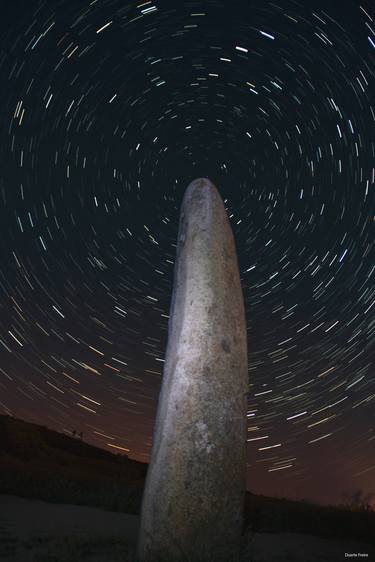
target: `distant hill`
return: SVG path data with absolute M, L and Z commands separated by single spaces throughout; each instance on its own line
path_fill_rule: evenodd
M 54 462 L 67 461 L 70 456 L 75 459 L 80 458 L 93 461 L 105 461 L 117 464 L 121 461 L 121 467 L 125 463 L 128 471 L 132 472 L 134 476 L 145 477 L 148 465 L 128 458 L 127 454 L 119 455 L 86 443 L 82 439 L 54 431 L 45 427 L 8 416 L 0 415 L 0 454 L 6 453 L 28 461 L 37 459 L 50 460 L 52 454 Z
M 44 427 L 7 416 L 0 416 L 0 494 L 11 494 L 54 502 L 93 506 L 131 514 L 139 514 L 144 484 L 148 465 L 130 459 L 125 455 L 116 455 L 88 444 L 80 440 Z M 362 508 L 320 506 L 304 502 L 260 496 L 247 492 L 245 504 L 245 524 L 255 531 L 304 533 L 331 538 L 335 537 L 375 543 L 375 512 Z
M 55 502 L 74 503 L 102 507 L 113 510 L 138 513 L 147 469 L 147 465 L 128 458 L 126 455 L 116 455 L 86 443 L 80 439 L 56 432 L 47 428 L 8 416 L 0 415 L 0 493 L 5 493 L 37 498 Z

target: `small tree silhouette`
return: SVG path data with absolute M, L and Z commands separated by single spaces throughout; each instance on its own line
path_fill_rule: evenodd
M 79 434 L 79 437 L 81 441 L 83 438 L 83 433 L 82 430 Z
M 74 438 L 76 437 L 76 433 L 77 433 L 75 429 L 74 431 L 73 429 L 72 434 Z
M 344 496 L 350 508 L 352 509 L 364 511 L 372 511 L 372 502 L 375 496 L 375 493 L 365 493 L 363 490 L 358 488 L 351 492 L 347 492 Z

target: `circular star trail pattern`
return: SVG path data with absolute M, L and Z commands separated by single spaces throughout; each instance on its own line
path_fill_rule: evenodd
M 61 431 L 83 430 L 86 441 L 147 462 L 166 345 L 179 212 L 184 189 L 195 177 L 208 177 L 218 186 L 226 205 L 236 241 L 247 315 L 249 344 L 248 485 L 254 491 L 336 500 L 345 489 L 361 487 L 371 492 L 375 475 L 374 386 L 374 248 L 375 116 L 374 97 L 375 14 L 370 3 L 350 3 L 252 2 L 122 2 L 118 0 L 71 1 L 15 2 L 3 18 L 0 60 L 1 97 L 0 248 L 0 376 L 1 412 L 44 424 Z

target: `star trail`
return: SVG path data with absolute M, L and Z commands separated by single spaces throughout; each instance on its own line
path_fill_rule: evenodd
M 375 11 L 370 2 L 239 1 L 125 2 L 118 0 L 60 0 L 17 2 L 2 7 L 0 66 L 0 226 L 0 411 L 65 432 L 82 431 L 86 442 L 148 462 L 166 344 L 180 203 L 187 184 L 197 177 L 209 177 L 222 193 L 236 241 L 247 316 L 249 351 L 248 440 L 248 488 L 255 492 L 338 502 L 345 491 L 358 488 L 375 493 L 374 270 L 375 101 L 374 96 Z

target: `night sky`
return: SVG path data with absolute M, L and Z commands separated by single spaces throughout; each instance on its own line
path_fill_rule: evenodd
M 374 96 L 375 6 L 367 1 L 201 1 L 46 0 L 4 1 L 1 5 L 0 83 L 0 412 L 66 432 L 81 431 L 86 442 L 148 462 L 166 345 L 179 213 L 184 190 L 192 179 L 208 176 L 217 186 L 225 202 L 236 242 L 247 316 L 249 351 L 248 449 L 248 488 L 254 492 L 335 503 L 354 488 L 375 493 L 374 272 L 375 101 Z

